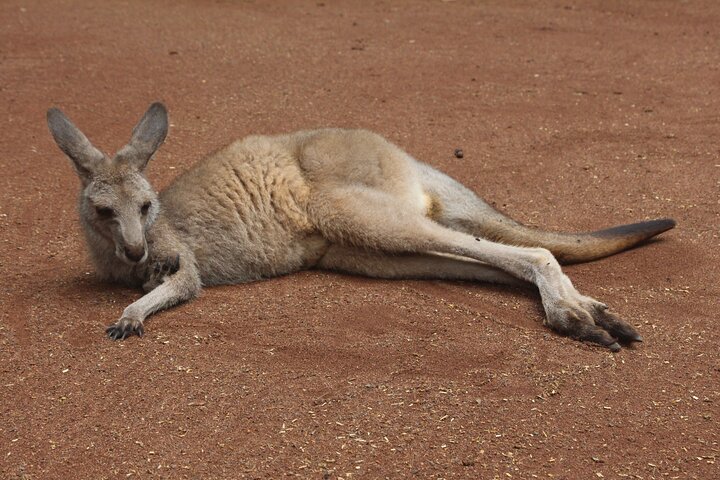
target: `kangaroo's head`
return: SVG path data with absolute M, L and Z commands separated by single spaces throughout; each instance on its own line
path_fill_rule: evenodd
M 93 146 L 85 136 L 59 109 L 52 108 L 46 113 L 49 128 L 59 148 L 71 159 L 81 181 L 80 213 L 81 219 L 90 230 L 114 245 L 115 255 L 124 262 L 130 264 L 143 263 L 148 255 L 146 232 L 155 220 L 160 207 L 157 195 L 143 173 L 148 161 L 165 139 L 168 129 L 167 111 L 161 103 L 153 103 L 133 130 L 130 142 L 122 148 L 111 158 Z

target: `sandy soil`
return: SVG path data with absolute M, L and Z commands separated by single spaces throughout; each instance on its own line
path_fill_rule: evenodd
M 0 3 L 0 105 L 2 112 L 0 175 L 0 472 L 2 478 L 470 478 L 717 478 L 719 470 L 720 366 L 718 350 L 720 171 L 720 4 L 713 1 L 576 1 L 504 2 L 429 1 L 125 2 L 8 0 Z M 145 107 L 156 99 L 169 105 L 172 126 L 168 140 L 148 170 L 159 189 L 205 153 L 241 136 L 323 126 L 363 127 L 382 133 L 418 157 L 455 176 L 519 220 L 550 229 L 587 230 L 635 220 L 669 216 L 680 224 L 659 241 L 602 261 L 566 268 L 580 289 L 608 303 L 637 326 L 646 343 L 617 354 L 557 336 L 544 327 L 538 300 L 532 291 L 475 284 L 428 281 L 380 281 L 313 271 L 253 284 L 208 289 L 199 300 L 156 316 L 147 325 L 145 338 L 112 343 L 103 331 L 140 292 L 98 283 L 86 257 L 74 206 L 80 182 L 46 131 L 45 109 L 57 104 L 101 147 L 111 152 L 123 144 Z

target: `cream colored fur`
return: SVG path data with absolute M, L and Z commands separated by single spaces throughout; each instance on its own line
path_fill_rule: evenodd
M 507 225 L 525 228 L 498 213 L 466 188 L 445 175 L 420 162 L 376 134 L 361 130 L 324 129 L 277 136 L 253 136 L 237 141 L 206 158 L 178 178 L 157 197 L 143 173 L 146 164 L 167 135 L 167 114 L 162 104 L 153 104 L 134 130 L 130 143 L 111 159 L 91 145 L 84 135 L 56 108 L 48 112 L 48 124 L 57 144 L 73 161 L 81 179 L 80 214 L 92 258 L 100 278 L 144 287 L 148 294 L 126 308 L 119 321 L 107 328 L 111 338 L 124 338 L 132 333 L 143 334 L 143 321 L 154 312 L 195 297 L 204 286 L 252 281 L 316 267 L 385 278 L 435 278 L 536 284 L 551 328 L 579 339 L 593 341 L 617 351 L 620 342 L 642 340 L 631 326 L 609 313 L 604 305 L 577 292 L 550 251 L 543 248 L 517 247 L 485 240 L 493 234 L 514 235 Z M 536 242 L 526 230 L 522 242 Z M 488 227 L 494 221 L 500 228 Z

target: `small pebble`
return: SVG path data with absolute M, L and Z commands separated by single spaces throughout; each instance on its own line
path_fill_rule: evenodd
M 463 149 L 455 149 L 454 152 L 454 156 L 459 159 L 462 158 L 463 158 L 464 154 L 462 150 Z

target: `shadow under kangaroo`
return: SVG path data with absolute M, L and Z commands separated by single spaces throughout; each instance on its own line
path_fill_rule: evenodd
M 651 220 L 583 234 L 552 233 L 526 227 L 499 213 L 459 182 L 415 159 L 377 134 L 362 130 L 325 129 L 274 136 L 251 136 L 235 142 L 199 162 L 158 195 L 142 172 L 168 132 L 167 108 L 154 102 L 135 127 L 129 143 L 111 157 L 98 150 L 60 110 L 53 108 L 47 112 L 48 126 L 58 146 L 71 159 L 83 186 L 79 198 L 80 218 L 95 269 L 102 279 L 142 287 L 148 293 L 125 309 L 120 319 L 106 330 L 111 339 L 124 339 L 133 333 L 143 336 L 145 319 L 153 313 L 197 296 L 203 286 L 247 282 L 312 268 L 328 269 L 381 278 L 424 278 L 535 284 L 539 291 L 548 326 L 562 334 L 620 351 L 620 344 L 643 341 L 633 326 L 608 311 L 607 305 L 578 293 L 558 263 L 586 262 L 622 251 L 676 226 L 671 219 Z

